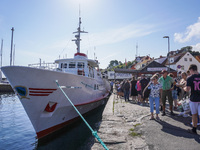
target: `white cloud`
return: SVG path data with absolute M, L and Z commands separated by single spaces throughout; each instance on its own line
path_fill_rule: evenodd
M 96 33 L 91 35 L 93 40 L 93 43 L 97 46 L 109 44 L 111 44 L 123 41 L 131 38 L 145 36 L 150 34 L 154 32 L 156 32 L 155 26 L 153 25 L 147 25 L 135 24 L 131 24 L 120 28 L 116 28 L 111 30 L 105 31 L 101 33 Z
M 197 22 L 187 27 L 185 32 L 183 33 L 175 33 L 174 35 L 175 41 L 182 43 L 190 41 L 192 38 L 200 38 L 200 17 L 199 17 Z
M 108 59 L 112 58 L 117 55 L 121 53 L 122 52 L 118 52 L 111 54 L 101 59 L 100 58 L 100 62 L 107 60 L 110 60 Z
M 111 29 L 102 32 L 91 34 L 82 34 L 81 39 L 81 52 L 91 51 L 94 47 L 100 46 L 117 43 L 131 38 L 145 36 L 157 31 L 156 26 L 152 25 L 143 25 L 136 23 L 135 23 L 119 28 Z M 68 56 L 72 56 L 76 49 L 75 43 L 70 40 L 69 41 L 63 40 L 61 40 L 53 43 L 45 48 L 46 51 L 47 49 L 50 55 L 50 52 L 56 51 L 60 54 L 57 55 L 63 54 L 67 52 L 70 55 Z M 73 36 L 72 34 L 71 39 L 73 38 L 74 40 L 74 34 Z
M 192 46 L 194 51 L 200 51 L 200 43 L 196 43 L 198 44 Z

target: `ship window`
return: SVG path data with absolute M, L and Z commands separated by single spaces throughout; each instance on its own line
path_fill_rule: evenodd
M 65 63 L 64 66 L 64 68 L 67 68 L 67 63 Z
M 80 68 L 84 68 L 84 62 L 78 62 L 77 67 Z
M 94 84 L 94 90 L 96 90 L 96 84 Z
M 63 68 L 63 63 L 61 63 L 61 68 Z
M 76 65 L 75 62 L 70 62 L 69 64 L 69 68 L 75 68 Z

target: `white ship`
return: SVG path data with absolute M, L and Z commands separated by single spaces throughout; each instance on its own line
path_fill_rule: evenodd
M 88 33 L 81 30 L 81 18 L 79 18 L 79 26 L 76 32 L 74 32 L 76 35 L 74 40 L 77 46 L 77 53 L 74 54 L 74 58 L 68 59 L 60 59 L 56 60 L 53 64 L 58 67 L 53 67 L 49 64 L 46 64 L 46 66 L 40 64 L 36 67 L 35 65 L 27 67 L 21 66 L 10 66 L 2 67 L 2 71 L 9 81 L 12 87 L 17 94 L 37 134 L 37 137 L 40 138 L 44 137 L 62 128 L 72 122 L 78 118 L 78 114 L 71 105 L 58 87 L 55 81 L 58 80 L 58 82 L 65 92 L 70 99 L 80 112 L 82 115 L 96 108 L 104 103 L 104 98 L 108 96 L 110 89 L 109 82 L 104 79 L 102 79 L 101 74 L 98 69 L 98 64 L 99 64 L 97 60 L 88 59 L 84 53 L 80 53 L 80 33 Z

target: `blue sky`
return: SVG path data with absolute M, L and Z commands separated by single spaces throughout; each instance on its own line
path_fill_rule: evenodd
M 166 1 L 162 0 L 1 0 L 0 5 L 0 39 L 4 39 L 3 56 L 3 65 L 9 65 L 10 58 L 11 28 L 15 27 L 14 36 L 14 41 L 16 54 L 15 59 L 15 65 L 21 65 L 26 66 L 29 64 L 38 63 L 40 58 L 46 62 L 52 62 L 56 59 L 65 57 L 72 58 L 76 50 L 75 44 L 71 41 L 75 36 L 71 33 L 77 30 L 78 25 L 79 7 L 80 3 L 82 22 L 82 28 L 90 33 L 82 35 L 81 52 L 88 54 L 88 57 L 93 59 L 95 54 L 100 63 L 100 68 L 106 68 L 111 60 L 128 61 L 135 59 L 136 51 L 136 43 L 138 43 L 138 55 L 142 56 L 149 55 L 155 58 L 166 54 L 168 50 L 167 40 L 162 37 L 166 35 L 170 37 L 170 50 L 176 50 L 186 46 L 194 46 L 193 50 L 200 51 L 200 0 L 170 0 Z

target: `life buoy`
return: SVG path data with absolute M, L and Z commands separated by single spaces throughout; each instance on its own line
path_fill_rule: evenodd
M 45 109 L 45 111 L 49 112 L 53 112 L 55 110 L 57 103 L 56 103 L 51 106 L 50 105 L 49 103 L 48 103 Z

